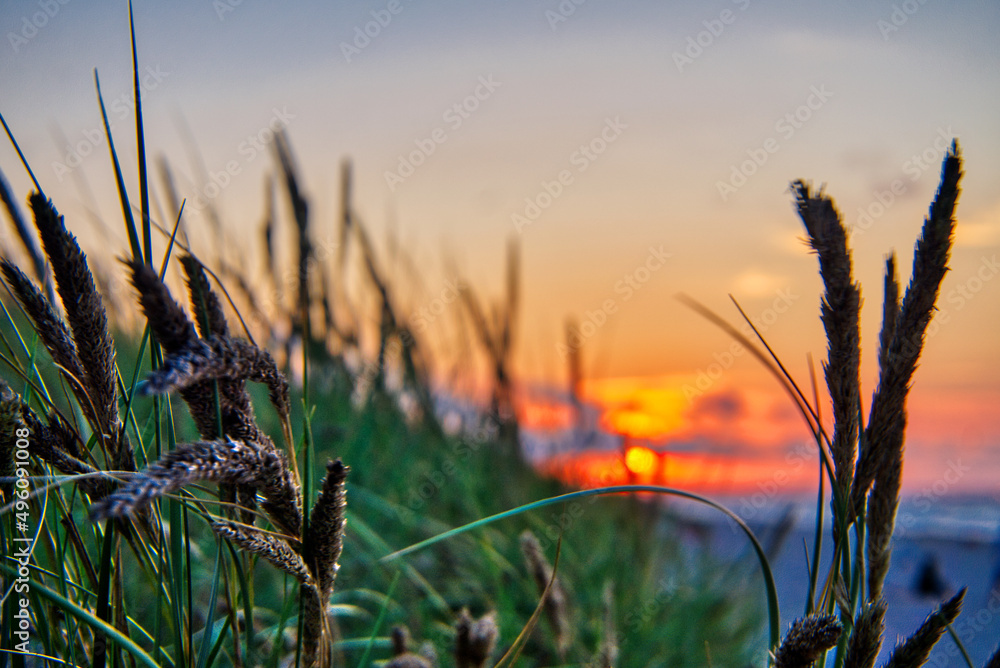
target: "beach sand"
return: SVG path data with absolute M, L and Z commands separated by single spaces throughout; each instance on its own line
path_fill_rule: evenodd
M 1000 542 L 981 536 L 962 539 L 923 535 L 898 535 L 894 541 L 891 566 L 885 586 L 885 596 L 888 603 L 885 640 L 878 662 L 887 660 L 897 642 L 911 635 L 942 600 L 954 595 L 963 585 L 968 588 L 962 613 L 952 627 L 965 646 L 976 668 L 983 666 L 1000 641 Z M 790 623 L 803 614 L 806 601 L 807 566 L 804 546 L 808 545 L 811 553 L 814 535 L 807 522 L 799 522 L 787 535 L 770 561 L 775 576 L 784 633 Z M 727 561 L 744 560 L 749 578 L 759 573 L 759 567 L 744 535 L 724 521 L 705 521 L 707 517 L 698 510 L 696 520 L 685 513 L 691 531 L 686 538 L 708 548 L 716 558 Z M 939 642 L 926 665 L 935 668 L 966 666 L 955 642 L 946 634 Z M 919 594 L 914 587 L 927 560 L 934 560 L 943 589 L 939 596 Z M 749 523 L 766 548 L 773 533 L 773 523 Z M 825 574 L 829 566 L 831 541 L 826 533 L 820 573 Z

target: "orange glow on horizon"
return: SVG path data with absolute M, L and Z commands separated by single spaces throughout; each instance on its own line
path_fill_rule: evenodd
M 585 393 L 587 398 L 602 408 L 601 426 L 608 431 L 638 439 L 662 439 L 682 428 L 686 422 L 685 413 L 689 405 L 680 382 L 674 380 L 664 385 L 662 380 L 620 378 L 588 381 Z
M 521 424 L 531 429 L 546 431 L 554 431 L 568 428 L 572 425 L 573 417 L 572 408 L 568 405 L 545 401 L 524 400 L 518 405 L 518 419 Z
M 614 451 L 588 451 L 557 455 L 539 464 L 537 468 L 543 474 L 556 478 L 569 485 L 582 488 L 635 484 L 651 484 L 710 494 L 748 494 L 763 493 L 769 497 L 778 492 L 798 492 L 812 489 L 815 484 L 813 463 L 790 467 L 785 460 L 767 458 L 757 459 L 737 458 L 732 456 L 668 452 L 659 453 L 643 446 L 632 446 L 623 453 Z
M 756 387 L 735 389 L 722 385 L 689 400 L 680 393 L 681 406 L 669 402 L 672 389 L 684 387 L 676 377 L 640 379 L 636 378 L 590 381 L 585 396 L 590 417 L 582 433 L 572 428 L 572 408 L 562 412 L 551 407 L 530 413 L 550 426 L 563 418 L 571 430 L 559 438 L 561 452 L 537 464 L 538 471 L 577 488 L 631 484 L 662 485 L 706 494 L 769 498 L 786 493 L 814 492 L 816 485 L 816 450 L 799 418 L 779 391 Z M 912 396 L 913 416 L 905 487 L 911 494 L 929 489 L 952 464 L 975 462 L 961 484 L 994 491 L 990 450 L 995 442 L 995 427 L 975 428 L 977 422 L 990 422 L 987 404 L 995 404 L 998 394 L 982 396 L 925 390 Z M 947 417 L 965 416 L 964 429 L 957 431 Z M 597 428 L 607 432 L 602 439 L 591 439 L 587 432 Z M 592 442 L 595 449 L 571 450 Z M 647 438 L 637 437 L 636 433 L 655 435 Z M 661 392 L 651 391 L 660 382 Z M 618 440 L 606 434 L 619 434 Z

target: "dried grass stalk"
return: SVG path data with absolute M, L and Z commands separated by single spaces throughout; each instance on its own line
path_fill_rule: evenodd
M 49 417 L 49 424 L 43 423 L 31 408 L 24 404 L 19 396 L 0 381 L 1 398 L 0 403 L 0 434 L 3 438 L 3 447 L 12 446 L 16 439 L 12 437 L 8 439 L 7 434 L 13 435 L 13 430 L 21 426 L 27 427 L 30 433 L 28 452 L 51 465 L 63 474 L 89 476 L 79 481 L 81 489 L 94 499 L 98 499 L 110 493 L 111 484 L 98 478 L 96 469 L 83 461 L 76 432 L 70 428 L 53 412 Z M 10 463 L 10 452 L 6 453 L 0 461 L 0 465 L 5 466 Z
M 245 388 L 245 379 L 221 379 L 217 380 L 218 396 L 222 418 L 222 434 L 217 433 L 215 406 L 215 384 L 208 380 L 197 382 L 183 389 L 182 394 L 191 409 L 203 438 L 214 439 L 225 435 L 237 440 L 252 440 L 260 442 L 269 442 L 256 425 L 251 399 Z M 194 256 L 186 255 L 180 258 L 186 275 L 190 300 L 195 312 L 198 329 L 202 337 L 228 337 L 229 331 L 221 302 L 209 283 L 203 264 Z M 248 501 L 253 501 L 253 494 L 241 489 L 241 496 Z M 242 504 L 252 508 L 254 504 Z
M 463 608 L 456 622 L 456 635 L 455 656 L 457 668 L 483 668 L 489 659 L 496 645 L 499 635 L 495 611 L 486 614 L 474 621 L 468 610 Z
M 392 628 L 390 635 L 393 656 L 398 656 L 404 654 L 408 651 L 410 640 L 410 634 L 407 627 L 403 625 L 397 625 Z
M 896 258 L 895 253 L 891 253 L 886 259 L 884 286 L 883 311 L 882 327 L 880 331 L 879 346 L 879 368 L 886 368 L 888 364 L 888 358 L 894 333 L 899 315 L 900 305 L 900 291 L 896 267 Z
M 167 354 L 164 368 L 158 373 L 183 372 L 184 366 L 190 363 L 191 349 L 202 351 L 199 359 L 213 355 L 211 346 L 198 338 L 193 325 L 182 308 L 174 299 L 155 271 L 143 263 L 127 262 L 132 274 L 132 281 L 140 296 L 140 302 L 156 338 Z M 177 388 L 189 407 L 192 416 L 203 439 L 216 440 L 224 436 L 239 441 L 252 441 L 266 446 L 270 445 L 270 439 L 260 431 L 255 421 L 253 408 L 242 378 L 226 377 L 219 379 L 219 400 L 222 417 L 222 434 L 218 430 L 215 397 L 215 377 L 188 380 Z M 227 341 L 231 339 L 220 338 L 227 330 L 221 309 L 205 278 L 201 264 L 193 258 L 185 262 L 189 285 L 194 284 L 192 301 L 205 303 L 208 309 L 197 309 L 209 314 L 204 321 L 205 331 L 218 335 L 211 340 Z M 271 361 L 268 374 L 277 396 L 287 408 L 287 387 Z M 153 375 L 154 386 L 144 385 L 145 391 L 156 390 L 155 383 L 161 382 L 161 376 Z M 213 359 L 212 364 L 225 365 L 225 360 Z M 161 391 L 175 388 L 171 385 L 166 385 Z M 229 491 L 226 496 L 232 501 L 233 494 Z
M 352 187 L 352 162 L 346 158 L 341 161 L 341 209 L 339 235 L 339 246 L 338 263 L 342 277 L 345 263 L 353 220 Z
M 314 583 L 303 583 L 300 588 L 300 594 L 303 612 L 303 624 L 302 665 L 318 668 L 325 668 L 331 664 L 331 648 L 329 642 L 329 625 L 326 613 L 325 599 L 322 598 Z
M 21 211 L 13 197 L 10 187 L 4 176 L 0 170 L 0 198 L 28 255 L 31 260 L 36 278 L 40 283 L 46 283 L 47 274 L 45 260 L 32 235 Z
M 180 261 L 185 271 L 191 304 L 195 310 L 198 329 L 202 337 L 217 336 L 224 337 L 229 335 L 225 314 L 219 299 L 211 287 L 202 264 L 198 259 L 188 254 L 181 257 Z
M 191 483 L 202 481 L 250 486 L 258 490 L 265 498 L 264 507 L 276 525 L 290 535 L 297 536 L 301 529 L 300 491 L 296 485 L 282 453 L 252 442 L 241 442 L 228 440 L 196 442 L 179 446 L 107 498 L 91 506 L 91 516 L 96 519 L 125 516 L 158 497 L 172 493 Z
M 430 668 L 434 664 L 423 656 L 409 651 L 408 649 L 410 642 L 410 634 L 407 628 L 401 624 L 393 628 L 390 635 L 392 644 L 393 658 L 385 664 L 385 668 Z
M 520 537 L 522 551 L 529 571 L 541 596 L 551 580 L 552 584 L 543 603 L 544 610 L 555 637 L 557 650 L 561 658 L 564 658 L 572 639 L 572 629 L 569 612 L 568 600 L 560 579 L 553 576 L 553 569 L 543 553 L 537 537 L 529 530 L 525 530 Z
M 147 377 L 143 392 L 150 394 L 162 394 L 174 390 L 182 390 L 200 382 L 214 380 L 242 381 L 246 380 L 267 384 L 270 399 L 283 420 L 287 418 L 290 409 L 288 384 L 269 353 L 244 340 L 214 336 L 207 339 L 197 339 L 184 348 L 173 353 L 165 359 L 162 367 Z
M 20 404 L 14 393 L 0 377 L 0 478 L 13 478 L 15 469 L 14 460 L 14 450 L 17 437 L 16 433 L 22 424 L 20 412 Z M 5 505 L 12 500 L 13 482 L 1 482 L 0 487 L 0 505 Z
M 865 440 L 867 447 L 859 459 L 856 475 L 855 500 L 860 501 L 886 462 L 896 456 L 895 452 L 881 446 L 887 434 L 896 429 L 893 416 L 904 412 L 910 382 L 923 345 L 926 328 L 932 316 L 940 285 L 947 270 L 954 229 L 954 211 L 959 192 L 958 185 L 962 175 L 960 153 L 955 142 L 945 158 L 939 188 L 915 248 L 912 277 L 901 304 L 897 322 L 886 350 L 881 356 L 886 361 L 881 367 L 878 387 L 874 396 Z
M 842 626 L 835 616 L 810 615 L 794 622 L 774 656 L 774 668 L 807 668 L 828 650 L 836 645 L 843 630 Z
M 946 629 L 957 617 L 961 610 L 966 590 L 964 588 L 953 597 L 944 603 L 928 617 L 916 632 L 905 641 L 895 648 L 885 668 L 917 668 L 925 663 L 928 659 L 931 651 Z
M 303 557 L 312 570 L 324 601 L 332 594 L 335 578 L 339 567 L 338 563 L 343 547 L 343 539 L 346 523 L 345 513 L 346 505 L 346 487 L 345 482 L 349 469 L 338 459 L 327 464 L 327 474 L 324 479 L 320 495 L 310 514 L 307 536 L 303 542 Z
M 882 644 L 882 639 L 884 631 L 884 620 L 886 609 L 886 604 L 884 600 L 880 599 L 866 604 L 856 618 L 843 666 L 845 668 L 873 668 Z
M 409 652 L 395 657 L 385 664 L 383 668 L 432 668 L 431 662 L 423 656 Z
M 198 338 L 193 325 L 180 305 L 175 301 L 157 273 L 146 264 L 135 261 L 125 261 L 131 272 L 131 282 L 138 292 L 141 307 L 156 340 L 168 355 L 184 349 L 196 342 Z
M 603 623 L 601 644 L 597 655 L 592 663 L 597 668 L 613 668 L 617 665 L 619 653 L 618 636 L 615 623 L 614 604 L 614 592 L 612 582 L 607 582 L 602 592 L 603 614 Z
M 907 419 L 906 402 L 913 374 L 923 347 L 926 330 L 934 311 L 940 285 L 947 271 L 955 224 L 954 211 L 959 193 L 958 185 L 962 175 L 960 154 L 956 142 L 944 159 L 940 185 L 915 248 L 912 277 L 898 310 L 891 337 L 884 331 L 881 338 L 889 343 L 880 353 L 880 375 L 863 441 L 865 447 L 858 461 L 852 498 L 856 508 L 860 509 L 869 487 L 873 486 L 868 514 L 869 593 L 871 601 L 878 598 L 889 566 L 890 546 L 898 503 L 903 464 L 904 436 Z M 892 298 L 892 286 L 887 288 L 887 297 Z M 884 310 L 894 311 L 890 304 Z
M 868 563 L 868 593 L 869 601 L 878 600 L 882 595 L 884 582 L 891 564 L 892 540 L 898 507 L 903 465 L 902 453 L 906 420 L 904 413 L 896 417 L 893 430 L 888 433 L 881 445 L 899 451 L 899 455 L 883 463 L 869 498 L 867 516 L 867 523 L 869 530 L 866 547 Z
M 78 356 L 75 343 L 69 330 L 44 295 L 22 271 L 5 258 L 0 263 L 0 268 L 6 281 L 30 318 L 39 337 L 55 363 L 59 365 L 68 379 L 84 410 L 94 417 L 90 403 L 86 398 L 85 374 Z
M 66 230 L 63 219 L 49 200 L 39 193 L 32 193 L 29 200 L 43 246 L 51 264 L 57 287 L 73 337 L 84 374 L 83 380 L 97 419 L 93 426 L 105 440 L 115 465 L 134 471 L 134 461 L 127 438 L 123 436 L 117 405 L 117 376 L 113 343 L 108 330 L 106 312 L 83 253 L 74 236 Z M 111 450 L 118 446 L 124 447 L 127 451 Z
M 309 265 L 313 252 L 308 227 L 308 202 L 301 191 L 287 136 L 283 131 L 275 135 L 274 147 L 281 167 L 292 208 L 298 235 L 298 305 L 300 318 L 306 318 L 311 304 L 309 288 Z M 305 322 L 299 322 L 298 327 L 304 327 Z
M 312 576 L 302 557 L 295 549 L 288 539 L 280 537 L 256 527 L 227 520 L 218 520 L 211 523 L 213 530 L 219 535 L 230 540 L 249 552 L 260 555 L 276 567 L 294 577 L 302 583 L 312 583 Z
M 798 212 L 806 228 L 811 246 L 818 255 L 821 275 L 825 289 L 821 310 L 821 316 L 828 342 L 828 360 L 823 366 L 833 405 L 834 425 L 831 452 L 834 461 L 837 485 L 845 498 L 850 492 L 856 456 L 859 427 L 858 412 L 860 404 L 860 343 L 859 320 L 861 298 L 859 286 L 853 277 L 850 251 L 844 226 L 832 200 L 820 191 L 814 195 L 810 191 L 810 186 L 802 181 L 795 181 L 792 186 Z
M 103 407 L 105 414 L 91 400 L 93 395 L 86 384 L 87 377 L 71 334 L 51 305 L 29 278 L 15 266 L 3 259 L 0 266 L 5 278 L 31 319 L 36 331 L 63 375 L 67 380 L 82 410 L 95 431 L 104 435 L 104 443 L 109 454 L 108 466 L 113 469 L 134 470 L 134 459 L 131 447 L 124 429 L 115 411 L 115 421 L 110 426 L 114 432 L 105 434 L 108 407 Z M 80 450 L 75 447 L 76 437 L 69 439 L 72 448 L 66 451 L 71 456 L 68 460 L 55 451 L 47 451 L 47 461 L 65 473 L 77 474 L 83 472 L 82 468 L 71 460 L 81 458 Z M 86 487 L 92 491 L 98 489 L 89 483 Z

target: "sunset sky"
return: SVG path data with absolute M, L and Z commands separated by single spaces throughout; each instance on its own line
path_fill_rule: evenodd
M 316 247 L 335 249 L 340 161 L 353 158 L 357 208 L 382 249 L 391 228 L 423 274 L 420 286 L 394 267 L 414 319 L 437 299 L 446 307 L 425 329 L 442 361 L 454 344 L 457 309 L 448 286 L 462 277 L 483 296 L 502 298 L 505 244 L 514 237 L 523 251 L 522 307 L 515 362 L 524 387 L 564 384 L 566 360 L 559 348 L 566 317 L 573 316 L 586 328 L 582 351 L 587 397 L 607 407 L 611 416 L 681 452 L 744 456 L 746 462 L 771 460 L 808 441 L 808 433 L 772 379 L 748 354 L 734 354 L 727 336 L 674 299 L 685 292 L 736 323 L 731 293 L 762 328 L 793 374 L 808 387 L 807 354 L 824 359 L 816 259 L 806 249 L 787 185 L 798 177 L 827 186 L 852 230 L 856 276 L 862 284 L 863 397 L 874 390 L 884 255 L 896 250 L 904 283 L 909 278 L 912 248 L 936 187 L 944 148 L 956 136 L 966 158 L 956 248 L 911 397 L 906 484 L 913 493 L 934 484 L 958 458 L 964 471 L 956 490 L 989 490 L 1000 471 L 1000 269 L 1000 42 L 1000 4 L 993 2 L 768 2 L 748 0 L 689 3 L 507 0 L 482 3 L 400 0 L 353 3 L 181 0 L 168 3 L 135 2 L 148 152 L 170 158 L 183 195 L 211 197 L 251 273 L 259 272 L 264 175 L 272 169 L 267 127 L 287 129 L 311 199 Z M 8 0 L 0 8 L 0 108 L 43 185 L 91 255 L 110 258 L 127 250 L 94 91 L 93 70 L 97 67 L 128 185 L 136 193 L 127 12 L 123 1 L 55 2 Z M 0 146 L 0 166 L 20 197 L 31 184 L 6 140 Z M 187 124 L 214 182 L 199 181 L 183 141 Z M 79 179 L 84 176 L 110 232 L 100 232 L 88 216 Z M 186 219 L 195 247 L 212 243 L 195 205 Z M 0 234 L 5 250 L 19 248 L 6 223 Z

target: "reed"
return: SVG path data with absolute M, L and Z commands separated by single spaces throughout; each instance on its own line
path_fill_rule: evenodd
M 916 632 L 895 648 L 885 668 L 916 668 L 925 664 L 929 658 L 931 650 L 943 634 L 947 628 L 959 615 L 966 592 L 964 587 L 954 596 L 943 604 L 929 616 Z
M 773 662 L 775 668 L 808 668 L 828 650 L 836 645 L 843 631 L 843 627 L 835 616 L 826 616 L 810 615 L 793 623 L 774 656 Z
M 457 668 L 482 668 L 486 665 L 492 654 L 499 638 L 499 632 L 495 612 L 488 613 L 479 618 L 474 620 L 467 609 L 463 608 L 455 624 L 455 662 Z
M 800 180 L 791 184 L 798 212 L 807 230 L 810 245 L 819 258 L 820 272 L 825 288 L 821 306 L 821 316 L 828 343 L 828 358 L 824 370 L 833 406 L 834 428 L 831 450 L 835 466 L 836 483 L 841 494 L 846 496 L 850 491 L 857 452 L 858 416 L 860 401 L 860 289 L 853 277 L 851 253 L 847 243 L 847 233 L 832 200 L 824 196 L 822 191 L 812 194 L 809 186 Z
M 853 624 L 853 629 L 844 662 L 844 668 L 873 668 L 882 645 L 885 623 L 886 603 L 882 600 L 867 603 L 858 614 Z
M 901 299 L 894 253 L 886 258 L 881 331 L 879 338 L 879 381 L 873 396 L 867 424 L 860 430 L 859 327 L 860 288 L 852 278 L 847 232 L 833 202 L 821 192 L 814 194 L 801 180 L 792 184 L 798 211 L 819 259 L 824 288 L 822 317 L 830 347 L 825 372 L 834 414 L 833 437 L 827 442 L 833 460 L 835 557 L 825 596 L 831 607 L 835 599 L 848 630 L 838 651 L 844 666 L 872 666 L 880 648 L 885 608 L 882 598 L 883 584 L 890 567 L 891 547 L 903 473 L 907 396 L 947 267 L 952 244 L 962 162 L 957 142 L 953 142 L 943 161 L 940 184 L 916 245 L 911 280 Z M 888 666 L 922 665 L 941 633 L 933 634 L 934 625 L 926 624 L 895 652 Z M 933 619 L 944 619 L 960 608 L 961 595 Z M 853 524 L 858 555 L 852 555 L 847 529 Z M 866 575 L 867 590 L 861 599 L 862 572 Z M 822 451 L 824 443 L 818 435 L 818 444 Z M 863 544 L 866 560 L 859 555 Z
M 563 662 L 572 641 L 572 622 L 570 618 L 569 601 L 560 578 L 554 574 L 553 568 L 545 556 L 537 537 L 530 531 L 525 531 L 520 536 L 521 547 L 528 570 L 542 599 L 541 603 L 555 640 L 555 647 L 560 658 Z

